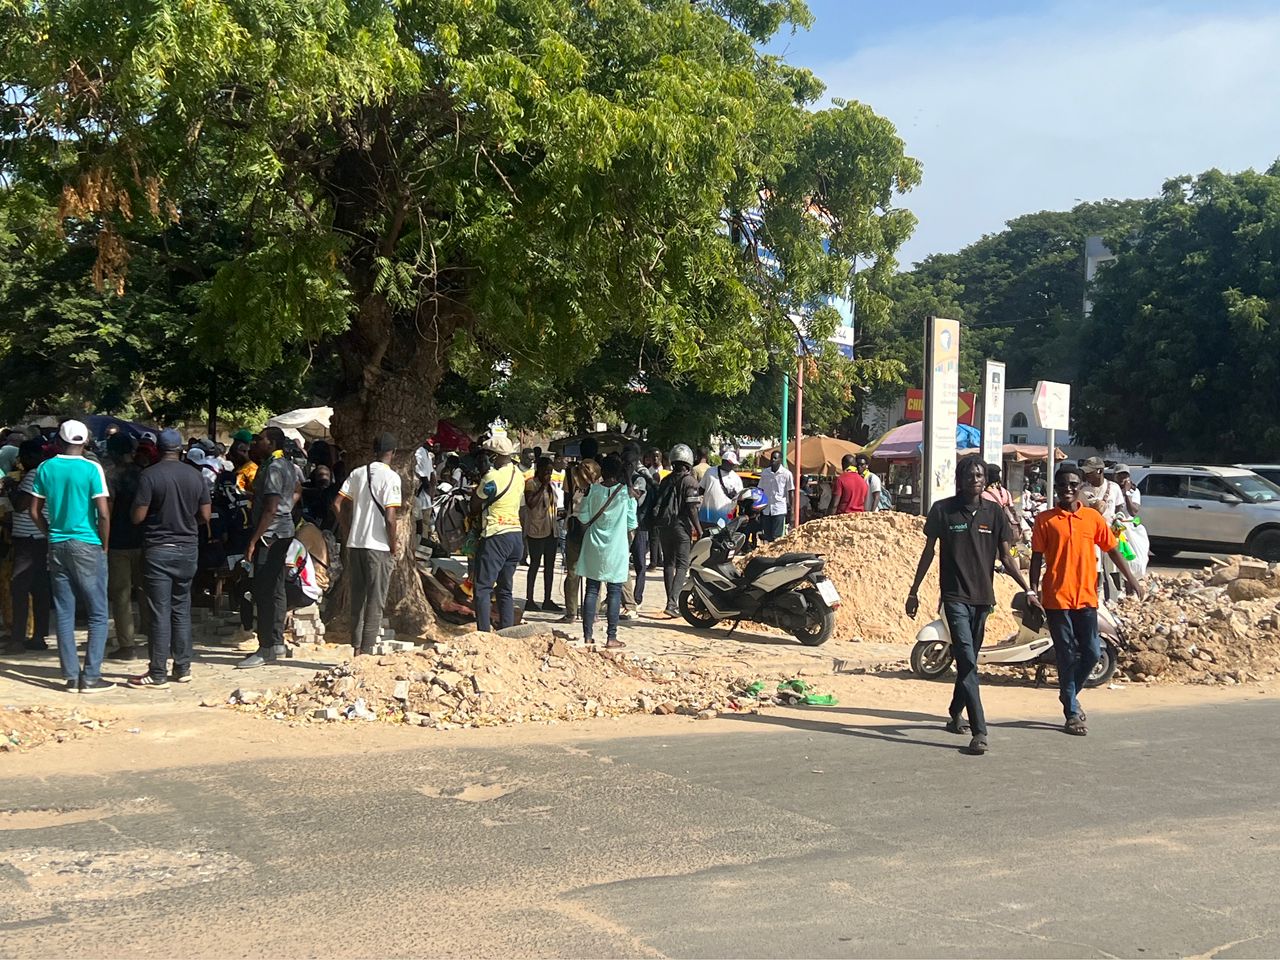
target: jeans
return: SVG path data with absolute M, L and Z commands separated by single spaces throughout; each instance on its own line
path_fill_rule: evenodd
M 957 676 L 948 714 L 955 719 L 965 710 L 973 734 L 987 734 L 987 729 L 979 692 L 979 676 L 976 662 L 984 639 L 985 624 L 991 608 L 956 602 L 943 602 L 942 609 L 950 633 Z
M 785 533 L 785 528 L 787 517 L 784 513 L 776 515 L 767 515 L 761 518 L 763 539 L 767 542 L 772 542 L 781 538 Z
M 1066 718 L 1081 712 L 1077 697 L 1101 656 L 1097 608 L 1091 607 L 1073 610 L 1046 610 L 1049 630 L 1054 643 L 1061 700 Z
M 197 570 L 198 550 L 196 544 L 147 546 L 143 560 L 143 579 L 150 630 L 150 675 L 157 680 L 165 677 L 171 654 L 175 674 L 189 673 L 192 656 L 191 595 L 192 581 Z
M 254 553 L 252 591 L 255 605 L 259 652 L 281 654 L 285 645 L 283 634 L 285 617 L 287 610 L 286 579 L 286 559 L 292 538 L 280 538 L 258 544 Z
M 50 544 L 48 561 L 60 661 L 64 680 L 92 683 L 100 679 L 107 632 L 107 555 L 101 546 L 78 540 L 68 540 Z M 77 601 L 85 606 L 88 622 L 88 639 L 83 669 L 78 661 L 75 628 Z
M 496 597 L 498 609 L 498 630 L 511 626 L 515 623 L 513 593 L 514 575 L 523 551 L 523 536 L 520 531 L 515 531 L 484 538 L 480 542 L 476 578 L 474 582 L 474 594 L 477 628 L 481 632 L 488 632 L 491 628 L 491 596 Z
M 378 639 L 386 599 L 394 566 L 394 559 L 389 551 L 353 547 L 348 550 L 347 569 L 350 573 L 350 592 L 352 611 L 352 645 L 358 651 L 370 653 Z
M 15 537 L 12 542 L 14 554 L 11 578 L 12 638 L 16 643 L 27 637 L 28 610 L 32 610 L 34 623 L 30 639 L 44 642 L 49 630 L 51 601 L 50 582 L 48 567 L 48 540 L 43 538 Z
M 529 557 L 529 565 L 526 588 L 526 599 L 533 601 L 537 576 L 541 565 L 544 582 L 544 603 L 550 603 L 552 598 L 553 581 L 556 553 L 558 543 L 555 535 L 542 538 L 529 538 L 527 542 Z
M 576 573 L 576 565 L 580 555 L 581 547 L 580 543 L 576 544 L 572 539 L 567 539 L 565 549 L 565 566 L 564 591 L 566 614 L 575 618 L 579 612 L 579 597 L 581 577 Z
M 596 616 L 601 584 L 598 580 L 587 578 L 582 612 L 584 641 L 592 643 L 594 623 Z M 623 583 L 605 583 L 607 591 L 606 607 L 607 625 L 606 639 L 610 642 L 617 640 L 617 627 L 619 621 Z
M 690 564 L 690 554 L 692 543 L 690 535 L 682 526 L 658 529 L 664 559 L 664 581 L 667 595 L 666 606 L 667 612 L 673 612 L 678 610 L 679 595 L 683 592 Z
M 142 548 L 130 549 L 110 549 L 108 553 L 108 591 L 112 617 L 116 628 L 116 645 L 123 650 L 135 646 L 136 638 L 133 605 L 134 591 L 143 586 L 145 578 Z M 140 610 L 144 634 L 150 635 L 147 608 L 144 604 Z

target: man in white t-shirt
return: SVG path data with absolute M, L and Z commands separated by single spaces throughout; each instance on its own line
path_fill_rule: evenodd
M 1084 505 L 1099 511 L 1110 526 L 1114 522 L 1118 511 L 1124 511 L 1124 497 L 1119 485 L 1112 481 L 1106 480 L 1104 475 L 1105 465 L 1101 458 L 1095 456 L 1084 460 L 1080 467 L 1085 479 L 1080 488 L 1079 499 Z
M 784 536 L 787 518 L 793 511 L 795 492 L 795 484 L 793 474 L 783 463 L 781 450 L 775 450 L 771 455 L 769 466 L 762 470 L 758 488 L 769 498 L 762 519 L 762 536 L 765 541 L 771 542 Z
M 721 464 L 708 469 L 703 475 L 700 486 L 703 497 L 699 520 L 705 525 L 715 526 L 720 520 L 727 519 L 729 514 L 736 506 L 737 498 L 744 488 L 743 482 L 734 469 L 739 464 L 736 452 L 730 448 L 725 448 L 721 454 Z
M 391 575 L 398 554 L 397 519 L 402 502 L 400 477 L 390 465 L 397 448 L 396 438 L 387 432 L 376 437 L 374 445 L 375 459 L 364 467 L 352 470 L 339 492 L 338 507 L 339 519 L 347 548 L 346 568 L 350 577 L 352 613 L 352 644 L 356 655 L 371 653 L 378 637 Z
M 882 482 L 878 475 L 871 470 L 870 459 L 867 455 L 860 453 L 856 457 L 855 464 L 856 470 L 868 484 L 868 493 L 865 503 L 865 512 L 869 513 L 879 510 L 881 504 Z

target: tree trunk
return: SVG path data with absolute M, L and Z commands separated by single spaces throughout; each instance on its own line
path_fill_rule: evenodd
M 458 324 L 456 318 L 439 316 L 426 323 L 396 316 L 382 297 L 373 294 L 364 301 L 349 331 L 339 341 L 345 379 L 334 401 L 331 432 L 349 470 L 360 469 L 372 459 L 374 439 L 384 431 L 394 434 L 399 446 L 392 464 L 401 477 L 402 505 L 398 522 L 400 549 L 392 576 L 386 609 L 395 631 L 408 637 L 422 637 L 436 621 L 423 590 L 414 553 L 414 523 L 411 504 L 418 485 L 413 469 L 415 451 L 437 427 L 435 391 L 445 371 L 444 353 Z

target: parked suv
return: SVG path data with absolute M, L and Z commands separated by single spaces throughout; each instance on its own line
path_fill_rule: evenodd
M 1280 485 L 1280 464 L 1235 464 L 1235 466 L 1255 473 L 1274 484 Z
M 1142 496 L 1140 512 L 1152 544 L 1152 552 L 1157 558 L 1170 557 L 1183 550 L 1207 552 L 1244 552 L 1269 561 L 1280 560 L 1280 487 L 1247 469 L 1235 467 L 1160 465 L 1133 469 L 1132 477 Z

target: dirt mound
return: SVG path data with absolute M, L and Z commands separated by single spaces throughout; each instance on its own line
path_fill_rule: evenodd
M 112 721 L 89 716 L 76 709 L 45 706 L 19 707 L 7 706 L 0 713 L 0 752 L 22 751 L 49 741 L 59 743 L 78 738 L 109 727 Z
M 1175 578 L 1152 576 L 1147 579 L 1149 595 L 1143 603 L 1129 597 L 1111 605 L 1121 622 L 1127 640 L 1118 662 L 1125 678 L 1139 681 L 1222 684 L 1229 685 L 1272 678 L 1280 671 L 1280 578 L 1275 567 L 1250 558 L 1236 557 Z
M 356 719 L 408 722 L 439 729 L 607 717 L 639 712 L 710 717 L 721 711 L 753 708 L 757 705 L 743 694 L 753 678 L 711 670 L 675 669 L 663 664 L 618 652 L 571 646 L 563 636 L 550 632 L 517 638 L 473 632 L 409 652 L 356 658 L 319 673 L 307 682 L 280 692 L 238 689 L 230 701 L 279 719 L 305 722 Z
M 756 555 L 775 556 L 795 550 L 825 554 L 825 571 L 841 594 L 843 602 L 837 613 L 836 639 L 912 643 L 919 628 L 931 618 L 939 599 L 938 562 L 936 558 L 920 590 L 921 612 L 915 621 L 905 615 L 904 605 L 925 540 L 922 517 L 888 511 L 869 514 L 852 514 L 813 520 L 772 544 L 762 544 Z M 986 640 L 992 644 L 1017 630 L 1017 623 L 1008 606 L 1018 589 L 1011 579 L 1000 573 L 996 578 L 996 607 L 988 621 Z

